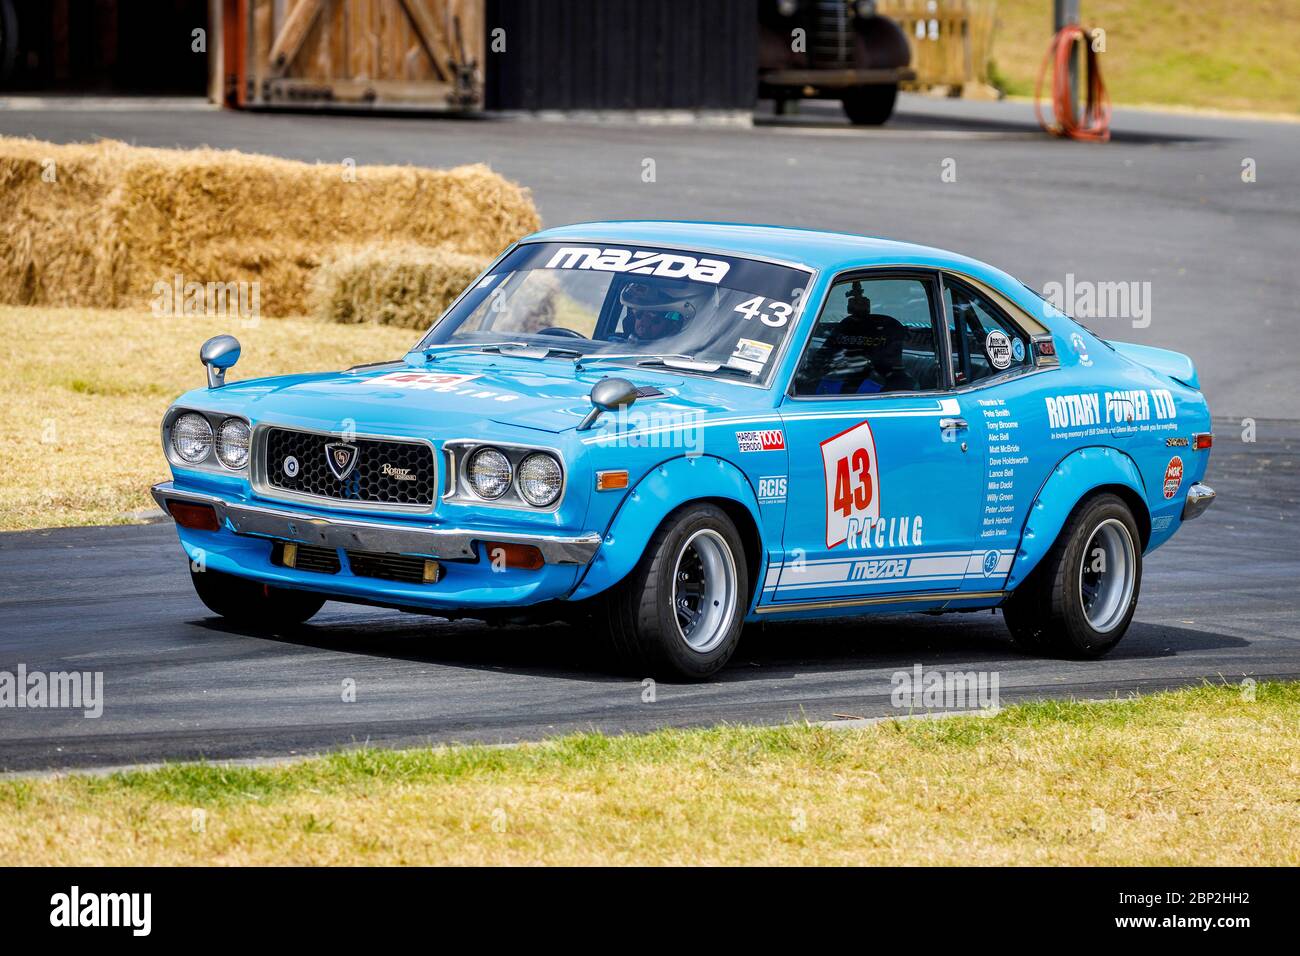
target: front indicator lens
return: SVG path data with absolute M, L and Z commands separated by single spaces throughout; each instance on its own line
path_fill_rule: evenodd
M 470 460 L 468 470 L 468 480 L 475 493 L 485 499 L 498 499 L 508 490 L 513 476 L 509 459 L 501 452 L 494 448 L 484 448 L 474 453 Z
M 519 466 L 517 483 L 520 495 L 530 504 L 536 507 L 547 507 L 557 500 L 562 490 L 563 474 L 558 460 L 552 455 L 540 452 L 535 452 L 526 456 Z
M 198 463 L 208 456 L 213 444 L 213 433 L 210 423 L 203 416 L 193 413 L 186 413 L 176 419 L 171 428 L 171 443 L 174 453 L 182 460 L 189 463 Z
M 222 463 L 233 470 L 243 468 L 248 462 L 251 434 L 249 426 L 241 419 L 229 418 L 222 422 L 217 433 L 217 454 Z

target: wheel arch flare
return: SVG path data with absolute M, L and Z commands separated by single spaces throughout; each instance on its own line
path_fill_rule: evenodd
M 1042 486 L 1028 512 L 1018 548 L 1004 588 L 1009 592 L 1021 584 L 1052 547 L 1069 517 L 1082 500 L 1093 494 L 1105 490 L 1112 491 L 1124 499 L 1131 509 L 1140 530 L 1144 552 L 1150 539 L 1151 523 L 1144 483 L 1138 466 L 1130 456 L 1114 448 L 1102 446 L 1093 446 L 1075 450 L 1059 462 Z

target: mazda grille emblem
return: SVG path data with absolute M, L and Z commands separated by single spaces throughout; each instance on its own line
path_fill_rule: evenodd
M 355 467 L 358 459 L 358 450 L 356 446 L 340 442 L 332 442 L 325 445 L 326 462 L 332 474 L 340 481 L 344 480 L 351 474 Z

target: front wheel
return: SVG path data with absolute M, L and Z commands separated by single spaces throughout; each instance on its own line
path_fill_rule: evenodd
M 325 597 L 309 592 L 276 587 L 211 570 L 195 571 L 191 568 L 192 581 L 198 597 L 211 611 L 240 625 L 263 630 L 287 627 L 303 623 L 317 613 L 325 602 Z
M 605 600 L 605 618 L 615 650 L 629 667 L 650 675 L 699 681 L 714 675 L 727 663 L 737 647 L 749 599 L 748 577 L 743 546 L 735 526 L 725 512 L 713 505 L 700 504 L 683 507 L 669 516 L 653 536 L 641 561 L 625 580 L 611 589 Z
M 898 90 L 897 84 L 856 87 L 846 90 L 842 96 L 842 106 L 850 121 L 856 125 L 881 125 L 889 119 L 894 109 Z
M 1124 635 L 1134 615 L 1140 589 L 1142 567 L 1141 538 L 1129 506 L 1115 494 L 1102 494 L 1083 503 L 1073 514 L 1050 551 L 1004 605 L 1005 620 L 1015 642 L 1024 649 L 1053 656 L 1077 658 L 1099 658 L 1112 649 Z

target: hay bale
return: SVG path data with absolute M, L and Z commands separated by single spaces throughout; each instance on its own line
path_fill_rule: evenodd
M 311 273 L 340 245 L 403 243 L 442 248 L 481 259 L 492 255 L 541 224 L 527 190 L 476 164 L 442 170 L 410 167 L 318 165 L 229 151 L 138 148 L 114 141 L 64 147 L 34 140 L 0 137 L 0 302 L 111 307 L 150 306 L 156 282 L 172 285 L 175 275 L 194 283 L 259 282 L 261 312 L 272 316 L 306 312 Z
M 448 249 L 405 243 L 380 243 L 340 249 L 328 257 L 313 276 L 309 303 L 311 314 L 325 321 L 348 323 L 371 322 L 420 330 L 427 329 L 450 304 L 490 263 L 490 257 L 468 255 Z

